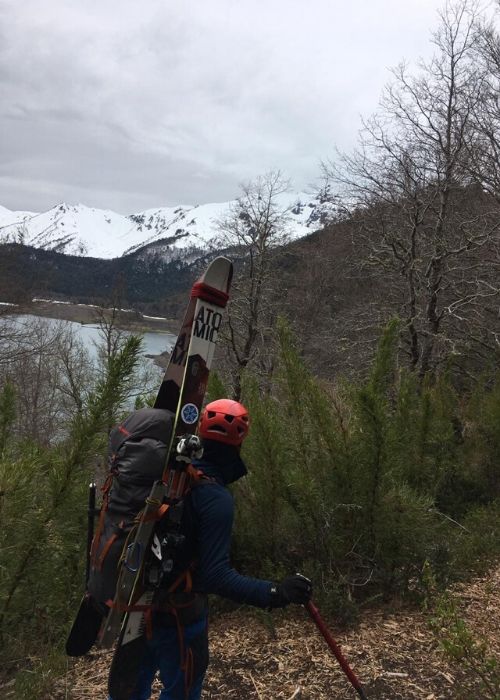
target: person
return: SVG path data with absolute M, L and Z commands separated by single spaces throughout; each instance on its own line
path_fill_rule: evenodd
M 201 696 L 203 681 L 208 665 L 207 594 L 217 594 L 234 601 L 267 609 L 285 607 L 291 603 L 306 604 L 313 594 L 311 581 L 300 574 L 290 575 L 279 583 L 241 575 L 230 564 L 230 547 L 234 511 L 233 498 L 227 486 L 246 475 L 247 469 L 240 455 L 241 446 L 249 431 L 249 413 L 242 404 L 228 399 L 221 399 L 208 404 L 202 414 L 198 431 L 203 447 L 203 456 L 193 461 L 193 465 L 201 475 L 199 485 L 191 490 L 186 498 L 183 525 L 187 549 L 193 562 L 190 591 L 178 595 L 176 607 L 154 613 L 152 631 L 142 663 L 136 688 L 130 700 L 146 700 L 150 697 L 152 683 L 158 671 L 163 688 L 159 700 L 198 700 Z

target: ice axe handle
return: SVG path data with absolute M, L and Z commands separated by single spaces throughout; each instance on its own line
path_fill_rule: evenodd
M 91 551 L 94 532 L 94 520 L 96 516 L 96 510 L 95 506 L 96 502 L 96 485 L 93 481 L 89 486 L 88 499 L 87 522 L 87 536 L 86 559 L 85 584 L 87 586 L 90 577 L 91 561 Z
M 342 669 L 357 692 L 361 700 L 368 700 L 368 699 L 359 681 L 347 662 L 338 645 L 332 636 L 314 603 L 310 600 L 305 606 L 306 609 L 318 628 L 340 665 Z

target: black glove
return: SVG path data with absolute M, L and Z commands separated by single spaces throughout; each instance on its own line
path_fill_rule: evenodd
M 306 604 L 312 598 L 312 581 L 298 573 L 287 577 L 280 584 L 274 584 L 271 590 L 271 597 L 270 608 L 284 607 L 291 603 L 302 604 Z

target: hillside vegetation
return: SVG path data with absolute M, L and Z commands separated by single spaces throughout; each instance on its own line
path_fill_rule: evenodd
M 378 113 L 365 123 L 358 150 L 324 163 L 322 197 L 334 205 L 335 220 L 329 227 L 299 242 L 288 243 L 286 214 L 278 204 L 286 182 L 277 170 L 242 186 L 241 196 L 220 226 L 219 248 L 235 259 L 235 275 L 209 391 L 211 398 L 230 396 L 247 404 L 253 422 L 243 449 L 250 475 L 234 488 L 237 510 L 233 556 L 240 571 L 278 581 L 290 571 L 301 571 L 313 578 L 316 600 L 330 620 L 357 628 L 366 645 L 357 657 L 356 633 L 349 637 L 353 658 L 377 668 L 374 630 L 364 631 L 364 619 L 383 627 L 384 611 L 392 608 L 404 622 L 402 634 L 416 624 L 409 648 L 419 657 L 422 611 L 448 661 L 438 666 L 433 681 L 423 685 L 403 653 L 405 668 L 384 665 L 384 673 L 409 674 L 408 696 L 499 700 L 498 647 L 488 634 L 482 641 L 480 625 L 471 630 L 461 614 L 468 587 L 482 582 L 482 600 L 496 587 L 500 546 L 500 284 L 500 112 L 500 38 L 495 26 L 479 13 L 475 4 L 460 0 L 446 5 L 434 36 L 435 56 L 412 75 L 404 65 L 395 70 Z M 0 602 L 2 673 L 12 698 L 50 697 L 64 668 L 63 643 L 81 592 L 85 553 L 85 492 L 90 477 L 102 475 L 107 433 L 132 400 L 144 406 L 152 392 L 138 366 L 140 338 L 124 336 L 104 318 L 98 366 L 93 368 L 72 334 L 37 322 L 21 329 L 11 317 L 0 318 Z M 110 261 L 84 260 L 13 245 L 2 249 L 0 284 L 7 300 L 17 301 L 50 292 L 85 302 L 109 296 L 165 316 L 179 316 L 189 288 L 205 263 L 167 263 L 159 257 L 146 262 L 133 256 Z M 252 673 L 224 690 L 228 698 L 253 685 L 257 697 L 267 697 L 260 678 Z M 385 698 L 386 689 L 376 672 L 368 675 L 373 697 Z M 306 638 L 299 667 L 316 654 Z M 237 670 L 248 669 L 237 653 L 227 657 Z M 215 693 L 218 668 L 215 664 L 209 693 Z M 292 626 L 288 646 L 302 633 Z M 225 633 L 224 622 L 219 622 L 217 647 Z M 325 692 L 312 686 L 308 694 Z
M 334 393 L 322 387 L 301 361 L 286 326 L 281 327 L 272 383 L 263 394 L 254 378 L 246 374 L 242 385 L 243 397 L 252 415 L 252 430 L 243 452 L 249 467 L 249 477 L 236 489 L 237 519 L 233 557 L 240 570 L 274 580 L 291 570 L 301 570 L 315 580 L 315 597 L 324 610 L 338 621 L 353 623 L 363 618 L 365 606 L 389 601 L 430 602 L 453 581 L 485 572 L 500 552 L 500 488 L 498 466 L 500 447 L 500 383 L 491 377 L 465 402 L 447 378 L 421 385 L 410 372 L 396 368 L 397 323 L 387 328 L 368 379 L 360 383 L 342 382 Z M 59 416 L 57 431 L 44 432 L 50 405 L 40 401 L 35 415 L 20 413 L 19 393 L 29 377 L 26 371 L 4 384 L 0 404 L 0 470 L 2 501 L 0 608 L 2 620 L 2 666 L 7 684 L 12 678 L 14 697 L 49 697 L 54 680 L 63 667 L 62 647 L 81 593 L 85 554 L 86 486 L 96 472 L 96 455 L 104 460 L 106 434 L 132 384 L 139 347 L 133 336 L 107 357 L 93 388 L 83 383 Z M 211 386 L 211 397 L 226 393 L 216 375 Z M 37 438 L 31 437 L 30 420 L 37 419 Z M 63 372 L 59 369 L 57 386 L 64 387 Z

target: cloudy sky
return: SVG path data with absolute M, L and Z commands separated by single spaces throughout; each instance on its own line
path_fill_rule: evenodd
M 388 69 L 404 58 L 411 62 L 431 54 L 430 31 L 436 24 L 441 0 L 142 0 L 0 0 L 0 204 L 11 209 L 42 211 L 63 200 L 129 213 L 151 207 L 225 201 L 237 195 L 238 183 L 276 167 L 283 170 L 298 191 L 319 178 L 319 160 L 332 154 L 335 145 L 348 150 L 355 142 L 361 116 L 375 111 L 383 86 L 391 78 Z

